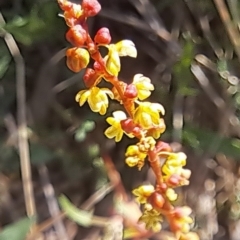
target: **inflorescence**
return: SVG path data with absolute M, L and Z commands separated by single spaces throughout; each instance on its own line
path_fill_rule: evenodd
M 97 112 L 102 115 L 106 114 L 109 103 L 109 98 L 119 102 L 123 107 L 124 111 L 120 110 L 112 112 L 112 117 L 108 117 L 106 120 L 109 125 L 105 132 L 106 137 L 110 138 L 115 138 L 116 142 L 120 142 L 124 134 L 131 138 L 136 138 L 137 143 L 127 147 L 125 155 L 125 162 L 130 167 L 137 167 L 140 171 L 147 160 L 155 175 L 156 179 L 156 185 L 142 185 L 133 190 L 137 202 L 142 205 L 143 213 L 138 222 L 144 222 L 147 229 L 157 232 L 161 230 L 163 220 L 168 220 L 170 229 L 175 234 L 177 239 L 198 239 L 195 233 L 190 232 L 190 226 L 194 220 L 190 217 L 192 210 L 187 206 L 175 206 L 174 203 L 178 196 L 174 189 L 181 186 L 188 185 L 191 171 L 183 167 L 186 165 L 186 156 L 183 152 L 173 153 L 169 144 L 158 140 L 161 135 L 165 130 L 165 124 L 162 117 L 165 113 L 164 107 L 160 104 L 151 102 L 146 100 L 154 89 L 154 87 L 149 78 L 141 74 L 136 74 L 133 78 L 132 82 L 128 84 L 118 79 L 118 75 L 121 69 L 120 57 L 127 56 L 137 58 L 137 51 L 134 43 L 130 40 L 123 40 L 116 43 L 111 43 L 111 37 L 109 29 L 104 27 L 98 30 L 93 39 L 88 32 L 87 19 L 98 14 L 102 7 L 97 0 L 83 0 L 81 4 L 77 4 L 66 0 L 58 0 L 59 6 L 64 12 L 63 16 L 69 29 L 66 34 L 66 38 L 73 46 L 66 51 L 66 61 L 68 68 L 74 72 L 78 72 L 85 68 L 83 79 L 86 89 L 79 91 L 76 96 L 76 100 L 81 107 L 87 101 L 93 112 Z M 112 85 L 112 89 L 99 87 L 99 82 L 106 81 Z M 102 56 L 99 50 L 102 46 L 108 50 L 107 56 Z M 88 67 L 91 58 L 94 62 L 92 67 Z

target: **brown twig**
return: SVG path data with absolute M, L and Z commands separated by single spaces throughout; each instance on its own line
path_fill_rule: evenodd
M 61 238 L 63 240 L 67 240 L 69 239 L 65 228 L 63 222 L 61 218 L 57 218 L 60 214 L 60 211 L 57 200 L 55 196 L 55 192 L 53 187 L 50 181 L 47 167 L 45 166 L 47 165 L 41 165 L 38 170 L 41 180 L 43 187 L 43 191 L 47 202 L 48 208 L 52 218 L 55 218 L 57 219 L 53 224 L 56 231 L 56 233 L 59 239 Z
M 115 187 L 115 190 L 118 195 L 121 196 L 121 197 L 123 201 L 127 201 L 128 199 L 128 197 L 125 190 L 124 186 L 122 185 L 121 178 L 119 173 L 116 169 L 114 164 L 110 156 L 106 154 L 105 153 L 102 157 L 105 165 L 106 171 L 107 169 L 108 176 L 112 185 Z
M 234 48 L 240 62 L 240 34 L 238 30 L 234 25 L 232 21 L 226 5 L 224 1 L 222 0 L 214 0 L 215 4 L 221 18 L 226 29 L 231 42 L 232 42 Z
M 4 30 L 4 39 L 9 50 L 15 62 L 16 66 L 16 81 L 17 103 L 17 111 L 18 133 L 18 144 L 20 159 L 22 179 L 24 194 L 26 210 L 28 217 L 32 217 L 36 215 L 36 210 L 33 189 L 31 172 L 30 159 L 27 128 L 26 109 L 26 100 L 25 77 L 25 65 L 24 60 L 21 54 L 17 44 L 12 35 Z M 5 21 L 0 11 L 0 21 L 4 26 Z
M 89 199 L 88 199 L 82 204 L 80 208 L 86 211 L 89 211 L 95 204 L 99 202 L 110 192 L 111 192 L 114 186 L 111 184 L 106 184 L 92 195 L 91 195 Z M 28 237 L 27 240 L 34 240 L 39 233 L 45 231 L 50 228 L 58 221 L 62 220 L 66 217 L 66 213 L 64 212 L 59 212 L 59 214 L 49 219 L 48 219 L 34 228 L 33 230 Z M 96 217 L 98 216 L 93 216 L 93 225 L 95 224 L 99 226 L 99 224 L 96 224 L 100 222 L 101 227 L 103 224 L 105 227 L 104 222 L 101 226 L 102 221 L 103 219 L 106 220 L 106 218 Z
M 219 45 L 217 41 L 215 39 L 213 35 L 213 33 L 210 27 L 209 20 L 208 16 L 203 16 L 199 18 L 199 22 L 202 29 L 205 37 L 214 51 L 216 55 L 220 60 L 223 56 L 224 55 L 223 50 Z
M 240 30 L 240 18 L 239 5 L 239 1 L 237 0 L 227 0 L 228 5 L 233 19 L 235 25 L 236 24 L 238 26 L 239 32 Z

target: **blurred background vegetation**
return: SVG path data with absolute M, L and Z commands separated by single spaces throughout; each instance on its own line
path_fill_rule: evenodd
M 69 45 L 64 38 L 67 29 L 55 0 L 0 0 L 0 80 L 0 229 L 0 240 L 43 239 L 81 239 L 121 239 L 119 233 L 123 227 L 122 217 L 127 237 L 141 239 L 173 239 L 166 226 L 160 234 L 146 236 L 141 228 L 136 231 L 136 220 L 131 217 L 140 213 L 131 200 L 131 189 L 144 182 L 155 182 L 147 166 L 140 172 L 126 167 L 124 163 L 124 150 L 132 141 L 126 138 L 119 145 L 105 138 L 103 132 L 106 127 L 105 118 L 91 112 L 87 106 L 80 108 L 74 100 L 75 93 L 84 88 L 82 81 L 82 72 L 74 74 L 66 68 L 64 56 L 65 48 Z M 239 165 L 240 153 L 240 90 L 239 86 L 240 68 L 240 4 L 238 0 L 115 0 L 100 0 L 102 11 L 97 17 L 89 20 L 89 29 L 93 35 L 100 26 L 109 27 L 114 42 L 124 39 L 131 39 L 135 43 L 138 50 L 138 59 L 122 59 L 122 70 L 119 78 L 129 83 L 134 74 L 141 73 L 151 78 L 156 88 L 151 100 L 163 103 L 167 113 L 165 117 L 167 129 L 161 139 L 169 142 L 176 151 L 185 151 L 188 156 L 188 166 L 192 171 L 191 185 L 179 191 L 180 196 L 179 203 L 187 203 L 193 208 L 196 220 L 195 227 L 203 240 L 240 240 L 240 169 Z M 26 106 L 27 128 L 32 177 L 36 208 L 37 218 L 27 218 L 25 206 L 28 199 L 24 197 L 20 166 L 19 146 L 17 142 L 17 134 L 19 126 L 19 113 Z M 18 94 L 20 90 L 18 81 L 19 55 L 25 80 L 26 104 L 19 104 Z M 114 177 L 120 172 L 121 179 L 117 184 L 122 186 L 130 201 L 120 204 L 117 195 L 119 188 L 113 189 Z M 13 36 L 21 53 L 14 55 L 8 45 L 9 34 Z M 58 197 L 62 194 L 66 195 L 74 205 L 84 210 L 75 209 L 63 195 L 60 199 L 60 204 L 73 221 L 66 219 L 58 205 Z M 36 227 L 26 239 L 26 234 L 33 223 Z M 109 113 L 118 108 L 118 104 L 112 103 Z M 111 222 L 110 226 L 105 224 Z

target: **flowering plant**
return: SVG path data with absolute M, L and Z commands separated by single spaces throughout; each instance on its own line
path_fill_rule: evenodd
M 155 186 L 151 185 L 142 185 L 133 190 L 137 202 L 143 206 L 143 213 L 138 222 L 144 222 L 147 229 L 157 232 L 161 230 L 161 225 L 164 219 L 168 221 L 171 231 L 175 234 L 177 239 L 187 239 L 194 234 L 190 232 L 190 225 L 193 221 L 190 215 L 192 210 L 187 206 L 174 206 L 174 202 L 178 196 L 174 189 L 184 185 L 188 185 L 191 171 L 183 167 L 186 165 L 186 156 L 183 152 L 173 153 L 169 144 L 158 140 L 161 135 L 165 130 L 165 125 L 162 117 L 165 112 L 164 107 L 158 103 L 153 103 L 146 100 L 154 89 L 154 87 L 149 78 L 140 74 L 136 74 L 133 78 L 132 82 L 128 84 L 118 79 L 118 75 L 121 69 L 121 64 L 120 57 L 127 56 L 137 58 L 137 51 L 134 43 L 130 40 L 123 40 L 116 43 L 111 43 L 111 36 L 109 30 L 104 27 L 98 30 L 93 39 L 88 32 L 87 19 L 98 14 L 102 7 L 97 0 L 83 0 L 81 5 L 65 0 L 58 0 L 59 5 L 64 12 L 64 18 L 69 28 L 66 34 L 66 38 L 73 46 L 66 51 L 67 66 L 74 72 L 78 72 L 85 68 L 83 79 L 86 89 L 79 91 L 76 96 L 76 100 L 81 107 L 87 101 L 93 112 L 105 115 L 107 111 L 109 103 L 109 98 L 119 102 L 123 107 L 124 111 L 119 110 L 112 113 L 112 117 L 108 117 L 106 120 L 109 125 L 105 132 L 106 137 L 110 138 L 114 138 L 116 142 L 120 142 L 124 134 L 131 138 L 136 138 L 137 143 L 127 147 L 125 155 L 125 162 L 130 167 L 136 167 L 140 170 L 147 161 L 155 174 L 156 180 Z M 112 85 L 112 89 L 99 87 L 99 82 L 106 81 Z M 107 56 L 103 56 L 98 49 L 104 46 L 108 51 Z M 91 58 L 94 62 L 92 68 L 87 66 Z M 198 239 L 197 235 L 196 237 L 191 239 Z

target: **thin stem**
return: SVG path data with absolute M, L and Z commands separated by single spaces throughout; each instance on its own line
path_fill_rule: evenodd
M 238 27 L 238 28 L 240 32 L 240 21 L 239 6 L 239 1 L 237 0 L 227 0 L 231 14 L 234 22 Z
M 160 164 L 158 155 L 156 151 L 152 150 L 148 152 L 148 156 L 150 165 L 156 177 L 156 179 L 157 185 L 161 185 L 163 182 L 163 180 L 161 170 L 161 166 Z
M 26 114 L 26 100 L 25 77 L 25 65 L 24 61 L 17 44 L 14 39 L 12 35 L 7 32 L 3 32 L 5 33 L 4 37 L 5 41 L 14 60 L 16 64 L 16 81 L 17 103 L 17 109 L 18 131 L 18 144 L 20 159 L 22 180 L 23 184 L 24 196 L 25 200 L 26 210 L 28 217 L 32 217 L 36 215 L 36 209 L 32 181 L 31 169 L 29 148 L 28 137 L 27 123 Z M 0 22 L 5 24 L 5 20 L 0 12 Z
M 239 33 L 237 28 L 234 25 L 232 21 L 226 5 L 224 1 L 222 0 L 214 0 L 216 7 L 222 20 L 227 32 L 231 42 L 232 42 L 234 48 L 239 61 L 240 61 L 240 33 Z

